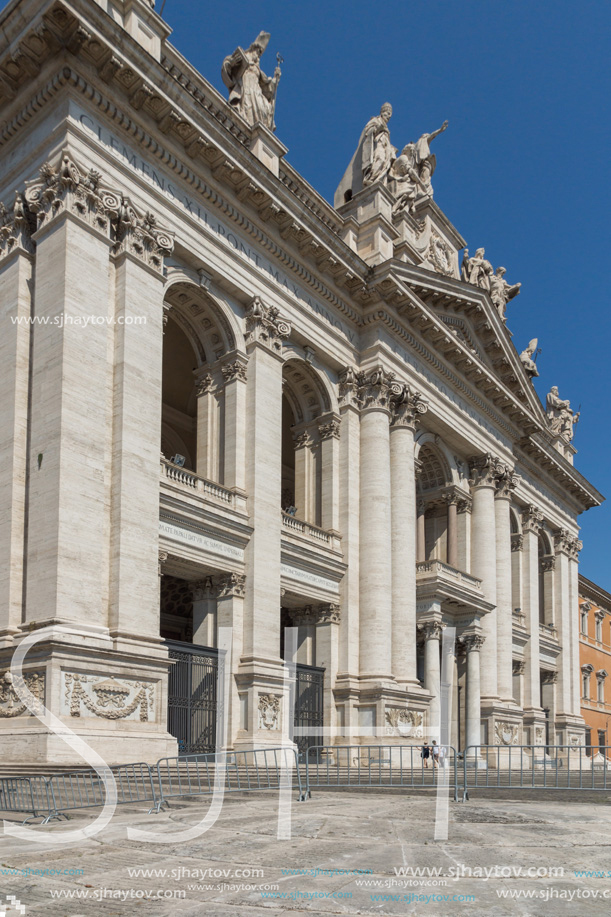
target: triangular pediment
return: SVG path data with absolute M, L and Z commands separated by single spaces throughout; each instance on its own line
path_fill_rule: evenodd
M 414 329 L 438 356 L 457 370 L 482 393 L 513 417 L 514 421 L 534 431 L 546 427 L 545 413 L 531 380 L 512 341 L 512 335 L 499 316 L 487 293 L 467 283 L 400 261 L 394 261 L 378 266 L 374 271 L 373 285 L 386 302 L 393 307 L 407 327 Z

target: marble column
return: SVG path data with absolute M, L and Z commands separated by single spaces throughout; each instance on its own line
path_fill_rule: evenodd
M 359 392 L 361 407 L 360 518 L 360 672 L 361 676 L 386 681 L 391 678 L 392 666 L 391 652 L 392 640 L 392 543 L 390 522 L 391 516 L 390 443 L 389 426 L 392 377 L 379 366 L 363 374 Z
M 392 574 L 392 673 L 399 683 L 413 688 L 418 686 L 416 659 L 416 492 L 414 454 L 414 435 L 418 418 L 427 411 L 427 406 L 419 393 L 411 392 L 406 385 L 400 396 L 393 401 L 393 412 L 390 435 L 391 499 Z
M 417 563 L 425 562 L 426 558 L 426 505 L 422 499 L 417 500 L 417 521 L 416 544 L 416 559 Z
M 313 471 L 314 459 L 313 454 L 314 442 L 309 429 L 301 429 L 294 435 L 295 459 L 295 497 L 296 517 L 304 522 L 316 523 L 313 509 L 315 501 L 313 492 L 314 476 Z
M 535 506 L 529 505 L 522 514 L 522 531 L 523 535 L 522 564 L 523 575 L 522 580 L 522 608 L 525 615 L 525 622 L 529 637 L 524 649 L 525 674 L 524 679 L 524 708 L 533 723 L 533 717 L 540 723 L 541 717 L 539 640 L 539 562 L 538 539 L 543 519 L 542 515 Z
M 496 592 L 497 607 L 496 611 L 497 623 L 497 687 L 500 698 L 506 703 L 513 703 L 512 688 L 512 638 L 513 632 L 512 587 L 511 531 L 510 506 L 513 492 L 518 482 L 518 477 L 508 468 L 497 480 L 497 486 L 495 502 L 496 554 L 497 571 Z
M 246 429 L 246 401 L 247 359 L 245 355 L 234 354 L 232 359 L 221 367 L 224 380 L 224 464 L 223 485 L 241 496 L 245 496 L 246 455 L 245 451 Z
M 459 496 L 455 493 L 450 493 L 445 495 L 445 501 L 447 505 L 447 563 L 454 568 L 458 568 L 458 540 L 457 521 Z
M 577 537 L 573 537 L 571 541 L 569 559 L 569 614 L 572 625 L 572 632 L 569 638 L 571 647 L 571 660 L 573 695 L 572 714 L 576 717 L 581 716 L 581 680 L 579 634 L 579 615 L 578 611 L 579 601 L 579 584 L 578 580 L 579 564 L 579 553 L 584 545 Z
M 324 669 L 323 718 L 324 726 L 333 730 L 339 727 L 334 694 L 339 663 L 339 638 L 340 610 L 338 605 L 334 604 L 318 605 L 317 612 L 315 643 L 315 665 Z M 333 739 L 323 739 L 323 744 L 333 744 Z
M 248 710 L 247 735 L 235 741 L 243 747 L 277 743 L 281 738 L 286 711 L 282 697 L 283 665 L 280 658 L 281 450 L 282 342 L 290 333 L 290 326 L 279 317 L 275 309 L 270 309 L 255 297 L 246 313 L 246 342 L 249 359 L 246 403 L 247 507 L 253 531 L 245 552 L 245 567 L 249 572 L 246 580 L 244 602 L 243 652 L 238 672 L 238 684 Z M 278 709 L 279 716 L 268 717 L 269 710 Z
M 23 196 L 17 195 L 13 211 L 6 215 L 0 246 L 0 362 L 2 369 L 2 396 L 0 400 L 0 428 L 2 432 L 0 443 L 0 466 L 4 470 L 0 479 L 0 555 L 4 559 L 0 569 L 0 646 L 10 647 L 21 622 L 23 595 L 25 520 L 27 466 L 27 433 L 31 327 L 28 323 L 32 310 L 31 283 L 33 272 L 33 244 L 30 237 L 30 225 L 23 208 Z
M 340 604 L 342 621 L 338 636 L 339 650 L 338 677 L 336 683 L 336 696 L 343 712 L 343 724 L 347 732 L 352 729 L 356 733 L 358 727 L 359 655 L 360 634 L 359 553 L 360 509 L 360 421 L 356 370 L 348 367 L 339 374 L 339 409 L 341 421 L 341 437 L 339 441 L 339 527 L 342 539 L 341 546 L 347 568 L 340 584 Z
M 211 576 L 201 581 L 191 584 L 193 605 L 193 633 L 192 642 L 196 645 L 213 648 L 217 647 L 217 620 L 216 591 Z
M 462 639 L 466 649 L 467 659 L 467 681 L 466 688 L 467 692 L 466 709 L 466 734 L 465 747 L 481 745 L 481 696 L 480 673 L 480 651 L 485 641 L 484 636 L 477 634 L 465 634 Z
M 470 460 L 470 467 L 473 489 L 473 497 L 471 521 L 471 573 L 482 580 L 482 587 L 485 600 L 496 606 L 497 596 L 495 493 L 499 462 L 488 454 L 475 457 Z M 492 701 L 498 699 L 497 670 L 497 618 L 495 609 L 485 615 L 482 619 L 482 633 L 486 640 L 486 650 L 481 667 L 481 692 L 483 698 Z
M 241 699 L 235 677 L 233 673 L 241 656 L 243 647 L 243 616 L 245 585 L 246 577 L 242 574 L 228 573 L 215 576 L 214 581 L 216 592 L 216 628 L 232 628 L 231 659 L 232 673 L 230 681 L 230 699 L 228 717 L 228 746 L 232 747 L 238 735 L 242 735 L 242 718 Z
M 442 626 L 440 622 L 427 622 L 420 625 L 420 629 L 424 636 L 424 687 L 431 696 L 428 717 L 428 730 L 429 738 L 439 738 L 441 707 L 440 643 L 442 634 Z
M 196 471 L 199 476 L 213 482 L 219 483 L 219 404 L 214 389 L 214 381 L 212 375 L 205 373 L 196 380 L 197 414 L 197 441 Z
M 325 530 L 332 533 L 338 533 L 339 527 L 339 474 L 340 452 L 340 418 L 336 415 L 331 415 L 320 419 L 318 430 L 320 438 L 321 472 L 321 527 Z

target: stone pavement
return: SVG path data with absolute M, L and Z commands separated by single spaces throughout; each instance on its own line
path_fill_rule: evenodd
M 602 792 L 593 803 L 558 794 L 543 801 L 526 800 L 516 793 L 511 799 L 479 796 L 464 804 L 450 802 L 449 840 L 434 841 L 435 797 L 421 795 L 320 792 L 307 802 L 293 805 L 291 839 L 277 840 L 277 795 L 228 796 L 215 825 L 198 839 L 161 844 L 127 840 L 127 825 L 156 832 L 159 838 L 196 824 L 204 817 L 210 802 L 195 799 L 174 801 L 171 810 L 149 817 L 144 806 L 119 808 L 110 824 L 97 836 L 69 846 L 42 846 L 31 841 L 0 836 L 0 914 L 7 895 L 15 895 L 26 908 L 24 917 L 43 914 L 47 917 L 150 917 L 210 915 L 214 917 L 278 917 L 282 915 L 429 915 L 439 917 L 494 915 L 608 915 L 611 901 L 611 798 Z M 63 832 L 92 823 L 100 810 L 90 810 L 35 832 L 60 838 Z M 25 875 L 27 870 L 82 870 L 82 874 Z M 575 870 L 600 871 L 601 877 L 576 876 Z M 14 904 L 5 912 L 11 917 L 19 913 Z M 510 898 L 512 892 L 537 896 Z

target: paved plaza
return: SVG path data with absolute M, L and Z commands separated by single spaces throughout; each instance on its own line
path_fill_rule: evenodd
M 25 906 L 25 917 L 116 917 L 120 915 L 244 917 L 287 914 L 330 915 L 384 914 L 395 915 L 556 915 L 608 914 L 611 891 L 610 795 L 584 796 L 557 794 L 544 801 L 514 794 L 511 798 L 479 794 L 466 803 L 450 803 L 448 841 L 434 841 L 436 801 L 435 796 L 319 791 L 309 802 L 293 805 L 291 839 L 277 840 L 278 796 L 261 793 L 227 798 L 212 829 L 198 838 L 161 844 L 126 839 L 127 826 L 169 835 L 199 823 L 210 805 L 202 799 L 179 800 L 159 816 L 148 816 L 144 807 L 122 807 L 107 828 L 95 837 L 71 846 L 47 845 L 6 837 L 0 839 L 3 903 L 12 894 Z M 75 813 L 69 822 L 36 829 L 36 834 L 53 834 L 59 842 L 62 833 L 92 823 L 99 810 Z M 6 915 L 19 914 L 13 903 Z

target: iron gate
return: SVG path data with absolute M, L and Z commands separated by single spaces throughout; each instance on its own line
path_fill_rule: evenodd
M 171 641 L 166 641 L 169 651 L 169 657 L 173 662 L 169 672 L 168 695 L 168 730 L 178 741 L 180 755 L 215 752 L 216 737 L 218 649 Z
M 307 735 L 296 735 L 294 739 L 300 753 L 306 753 L 310 747 L 319 746 L 323 744 L 322 730 L 324 717 L 323 706 L 324 676 L 324 669 L 305 665 L 297 665 L 296 666 L 295 705 L 294 726 L 306 729 Z

